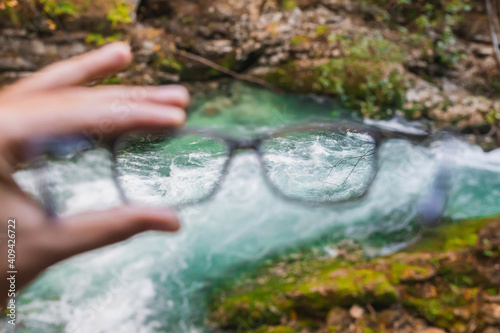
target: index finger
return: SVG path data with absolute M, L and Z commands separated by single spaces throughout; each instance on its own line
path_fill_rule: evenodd
M 109 44 L 97 50 L 51 65 L 14 85 L 6 91 L 4 97 L 15 97 L 19 95 L 23 95 L 72 86 L 83 85 L 88 83 L 98 77 L 113 73 L 121 70 L 128 66 L 132 59 L 130 48 L 126 43 L 115 43 Z

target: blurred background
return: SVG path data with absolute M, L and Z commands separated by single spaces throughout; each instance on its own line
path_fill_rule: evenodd
M 412 133 L 423 128 L 452 129 L 461 135 L 418 146 L 403 140 L 391 140 L 381 147 L 378 176 L 366 198 L 340 207 L 304 207 L 278 199 L 264 183 L 258 162 L 253 153 L 238 153 L 219 192 L 211 201 L 180 210 L 184 229 L 177 235 L 146 233 L 122 243 L 73 258 L 50 269 L 21 294 L 17 332 L 245 332 L 263 333 L 352 332 L 500 333 L 500 221 L 500 191 L 500 60 L 498 46 L 500 1 L 494 0 L 259 0 L 253 1 L 219 0 L 178 1 L 160 0 L 67 0 L 13 1 L 0 0 L 0 85 L 7 85 L 57 60 L 68 58 L 115 41 L 129 42 L 135 57 L 130 68 L 116 75 L 98 80 L 94 84 L 154 85 L 176 83 L 186 85 L 194 95 L 188 126 L 207 126 L 242 136 L 317 117 L 329 119 L 347 118 Z M 96 149 L 75 159 L 51 162 L 50 177 L 61 215 L 120 204 L 112 179 L 108 153 Z M 443 219 L 437 229 L 421 225 L 417 219 L 419 205 L 436 178 L 436 166 L 452 145 L 451 187 Z M 36 196 L 37 190 L 31 170 L 17 172 L 16 181 Z

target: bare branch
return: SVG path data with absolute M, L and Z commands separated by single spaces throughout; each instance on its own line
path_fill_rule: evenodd
M 183 50 L 173 50 L 173 53 L 186 58 L 203 64 L 207 66 L 217 70 L 234 78 L 238 80 L 249 82 L 259 85 L 264 87 L 278 92 L 283 92 L 278 88 L 261 79 L 248 75 L 235 72 L 212 61 L 198 55 L 193 54 Z

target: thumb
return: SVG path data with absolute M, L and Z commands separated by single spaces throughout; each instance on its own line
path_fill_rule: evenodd
M 149 230 L 164 231 L 171 232 L 179 230 L 180 224 L 176 212 L 170 209 L 157 209 L 141 207 L 125 206 L 105 211 L 88 213 L 70 217 L 65 219 L 56 225 L 51 227 L 50 235 L 51 243 L 47 245 L 60 260 L 64 259 L 73 255 L 115 243 L 126 239 L 141 232 Z

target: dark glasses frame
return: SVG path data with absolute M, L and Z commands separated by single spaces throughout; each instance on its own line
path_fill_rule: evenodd
M 225 143 L 227 147 L 227 158 L 221 171 L 221 175 L 211 191 L 203 198 L 185 202 L 175 206 L 182 207 L 204 202 L 212 198 L 219 190 L 221 185 L 226 178 L 228 169 L 235 154 L 240 151 L 251 150 L 255 152 L 261 165 L 266 183 L 274 194 L 287 201 L 308 205 L 319 206 L 334 206 L 356 201 L 366 196 L 369 192 L 371 186 L 378 173 L 379 148 L 384 141 L 391 139 L 402 139 L 421 144 L 427 142 L 433 135 L 429 133 L 410 133 L 363 124 L 350 121 L 334 121 L 308 124 L 288 127 L 274 131 L 249 139 L 238 139 L 207 128 L 183 128 L 179 129 L 169 128 L 160 129 L 156 128 L 149 128 L 128 132 L 106 142 L 98 143 L 85 136 L 56 137 L 38 140 L 30 145 L 31 155 L 37 157 L 35 167 L 40 171 L 39 180 L 41 199 L 48 216 L 55 217 L 56 211 L 53 197 L 50 190 L 50 185 L 43 173 L 47 165 L 47 158 L 73 157 L 84 152 L 100 147 L 104 148 L 111 153 L 113 179 L 121 200 L 125 203 L 130 203 L 119 177 L 118 162 L 119 155 L 117 151 L 117 145 L 134 136 L 143 137 L 147 135 L 172 138 L 190 135 L 196 135 L 216 139 Z M 278 188 L 270 178 L 263 156 L 262 144 L 268 140 L 290 134 L 317 130 L 341 133 L 347 132 L 367 134 L 373 138 L 374 148 L 373 158 L 374 170 L 363 193 L 356 197 L 326 202 L 309 201 L 292 197 L 285 194 Z

